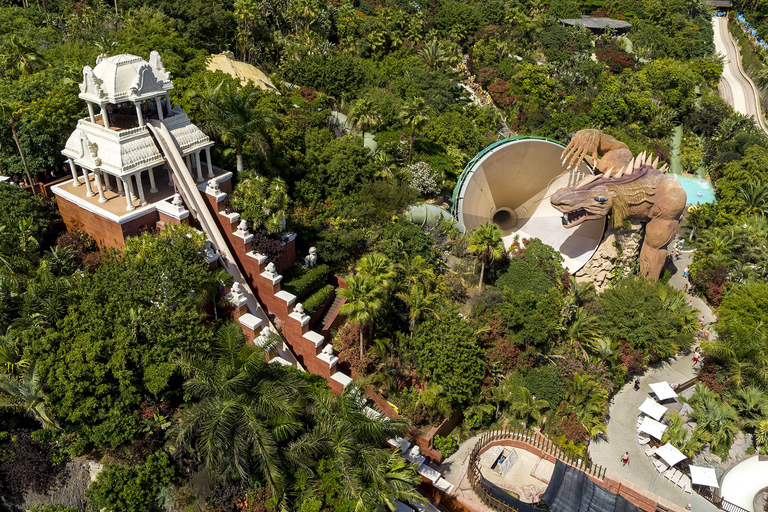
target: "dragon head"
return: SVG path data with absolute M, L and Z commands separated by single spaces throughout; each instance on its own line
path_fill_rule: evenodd
M 574 186 L 560 189 L 549 198 L 553 207 L 563 213 L 562 220 L 563 227 L 573 228 L 588 220 L 603 218 L 609 213 L 613 213 L 613 222 L 615 226 L 619 226 L 629 214 L 630 203 L 640 203 L 648 198 L 637 193 L 636 186 L 630 184 L 651 173 L 659 173 L 654 166 L 644 162 L 645 154 L 643 153 L 624 168 L 612 176 L 610 170 L 603 175 L 588 175 Z
M 562 220 L 563 227 L 573 228 L 588 220 L 596 219 L 604 217 L 612 210 L 614 203 L 614 196 L 606 184 L 587 189 L 579 189 L 575 187 L 560 189 L 551 196 L 550 200 L 553 207 L 563 213 Z

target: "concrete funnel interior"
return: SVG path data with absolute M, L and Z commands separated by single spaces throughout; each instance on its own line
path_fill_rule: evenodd
M 600 243 L 605 227 L 605 219 L 587 221 L 574 229 L 566 229 L 561 222 L 562 214 L 551 206 L 549 198 L 558 189 L 574 185 L 584 176 L 593 172 L 586 162 L 568 172 L 561 162 L 562 145 L 552 140 L 532 137 L 515 137 L 491 145 L 472 160 L 462 174 L 454 192 L 453 211 L 457 221 L 469 231 L 491 220 L 499 225 L 504 233 L 505 246 L 509 247 L 516 235 L 522 238 L 538 238 L 562 253 L 564 266 L 572 273 L 580 269 L 592 256 Z

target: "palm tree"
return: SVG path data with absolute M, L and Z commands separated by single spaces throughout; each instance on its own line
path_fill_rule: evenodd
M 746 208 L 748 213 L 765 214 L 768 209 L 768 184 L 761 183 L 753 179 L 744 185 L 738 192 L 737 198 Z
M 362 135 L 363 146 L 365 146 L 365 132 L 379 125 L 381 120 L 378 108 L 369 98 L 360 98 L 353 106 L 349 113 L 349 120 L 353 126 L 361 131 Z
M 576 373 L 573 378 L 565 383 L 565 396 L 566 400 L 577 414 L 578 418 L 590 436 L 594 438 L 606 431 L 603 419 L 608 400 L 608 394 L 591 376 Z
M 17 339 L 6 336 L 0 336 L 0 365 L 2 368 L 2 373 L 12 376 L 17 376 L 29 366 L 29 362 L 23 357 L 19 348 Z
M 502 240 L 502 231 L 500 227 L 494 223 L 489 221 L 474 230 L 471 235 L 467 249 L 468 252 L 476 254 L 481 263 L 481 269 L 479 287 L 482 291 L 484 276 L 484 272 L 486 265 L 502 257 L 504 253 L 504 248 Z
M 301 427 L 297 417 L 302 407 L 302 379 L 295 374 L 277 370 L 265 362 L 264 352 L 245 344 L 241 328 L 231 321 L 219 329 L 213 357 L 182 357 L 178 363 L 185 378 L 184 391 L 194 399 L 182 408 L 179 423 L 170 431 L 174 446 L 179 453 L 188 453 L 204 463 L 207 468 L 218 471 L 225 479 L 248 479 L 255 471 L 264 479 L 275 495 L 279 497 L 284 488 L 284 475 L 280 455 L 288 456 L 277 445 L 295 435 Z
M 762 421 L 768 417 L 768 400 L 762 390 L 755 386 L 748 386 L 744 387 L 740 387 L 733 391 L 733 399 L 731 403 L 737 411 L 742 421 L 745 426 L 754 428 Z
M 40 379 L 35 363 L 31 362 L 21 378 L 5 373 L 0 374 L 0 410 L 4 409 L 23 413 L 36 420 L 42 424 L 44 428 L 59 428 L 46 409 L 45 396 L 42 390 Z
M 712 340 L 705 340 L 702 344 L 703 348 L 712 355 L 724 361 L 729 369 L 730 377 L 735 385 L 742 385 L 750 377 L 760 386 L 768 385 L 768 332 L 763 324 L 759 323 L 753 329 L 738 323 L 733 323 L 719 338 Z
M 722 401 L 720 395 L 708 389 L 702 383 L 697 383 L 694 392 L 688 400 L 693 410 L 690 415 L 691 420 L 696 421 L 697 425 L 707 436 L 713 451 L 722 454 L 730 448 L 734 437 L 739 431 L 737 424 L 738 414 L 732 406 Z
M 421 129 L 430 119 L 427 111 L 428 107 L 424 99 L 417 96 L 406 102 L 403 107 L 400 113 L 400 117 L 411 129 L 409 145 L 408 159 L 408 163 L 412 162 L 413 150 L 413 145 L 416 131 Z
M 768 447 L 768 419 L 762 421 L 757 425 L 755 435 L 755 440 L 756 444 L 760 447 L 761 453 L 765 453 L 765 451 Z
M 511 402 L 510 408 L 517 417 L 523 421 L 524 425 L 523 429 L 527 429 L 528 422 L 532 420 L 540 422 L 542 417 L 542 411 L 549 408 L 549 403 L 545 400 L 536 399 L 529 389 L 525 387 L 519 387 L 516 399 Z
M 391 261 L 383 253 L 372 253 L 364 256 L 357 262 L 356 269 L 357 272 L 372 278 L 376 284 L 388 289 L 391 283 L 391 279 L 396 275 L 395 269 Z
M 16 129 L 15 118 L 18 114 L 14 105 L 10 103 L 5 99 L 1 99 L 0 102 L 0 118 L 4 118 L 7 119 L 10 126 L 15 144 L 20 155 L 27 179 L 31 187 L 32 194 L 36 195 L 31 174 L 28 167 L 25 155 L 20 143 Z
M 684 218 L 685 224 L 690 230 L 689 238 L 695 241 L 697 231 L 701 228 L 706 227 L 708 219 L 701 208 L 697 207 L 690 207 Z
M 413 337 L 413 333 L 416 322 L 426 313 L 430 313 L 436 315 L 434 308 L 440 295 L 427 291 L 419 284 L 413 284 L 409 289 L 408 293 L 400 292 L 396 294 L 409 308 L 409 314 L 410 336 Z
M 682 418 L 679 414 L 673 412 L 668 415 L 669 423 L 660 442 L 664 443 L 668 442 L 677 448 L 685 455 L 690 458 L 700 452 L 706 442 L 706 435 L 701 429 L 697 428 L 691 433 L 684 427 L 684 422 Z
M 361 360 L 364 356 L 365 349 L 364 336 L 364 326 L 373 320 L 373 319 L 383 306 L 383 302 L 382 298 L 384 291 L 383 286 L 376 282 L 374 278 L 370 276 L 362 274 L 357 274 L 346 281 L 347 287 L 339 290 L 338 294 L 347 300 L 340 308 L 340 313 L 347 316 L 354 322 L 359 323 L 360 337 L 360 354 Z
M 260 106 L 260 99 L 268 93 L 260 90 L 251 83 L 241 87 L 228 82 L 223 81 L 213 89 L 209 88 L 202 94 L 195 95 L 202 100 L 202 119 L 204 127 L 213 135 L 219 138 L 225 144 L 235 147 L 237 163 L 237 172 L 244 170 L 243 151 L 244 146 L 249 144 L 263 154 L 267 151 L 268 145 L 265 133 L 266 128 L 275 123 L 276 118 L 274 113 Z
M 425 501 L 413 488 L 421 481 L 414 466 L 406 462 L 399 453 L 381 449 L 386 440 L 404 434 L 407 425 L 401 420 L 390 420 L 384 416 L 371 418 L 364 413 L 360 404 L 361 388 L 354 385 L 345 388 L 340 395 L 326 393 L 318 394 L 309 409 L 315 425 L 314 435 L 321 441 L 322 451 L 331 461 L 334 469 L 338 472 L 345 490 L 351 498 L 357 501 L 355 511 L 375 511 L 379 505 L 394 511 L 394 499 L 405 503 Z
M 440 68 L 448 59 L 448 57 L 441 42 L 434 38 L 432 41 L 426 43 L 424 47 L 419 50 L 418 55 L 431 69 L 436 70 Z

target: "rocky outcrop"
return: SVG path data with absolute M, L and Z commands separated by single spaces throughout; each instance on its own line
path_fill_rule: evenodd
M 631 229 L 607 227 L 603 240 L 593 256 L 575 275 L 577 282 L 592 282 L 599 293 L 608 287 L 614 277 L 622 277 L 627 275 L 636 268 L 643 236 L 643 226 L 641 222 L 633 221 L 631 225 Z

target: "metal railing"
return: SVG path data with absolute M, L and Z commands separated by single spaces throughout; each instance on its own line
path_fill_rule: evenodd
M 727 512 L 750 512 L 745 509 L 728 501 L 717 495 L 708 488 L 697 486 L 696 492 L 714 505 L 718 507 L 718 508 Z
M 479 467 L 479 454 L 491 442 L 501 440 L 507 440 L 525 443 L 546 453 L 576 468 L 601 480 L 605 479 L 606 471 L 604 467 L 594 464 L 585 457 L 562 449 L 551 440 L 538 433 L 521 429 L 505 429 L 484 432 L 473 448 L 470 454 L 467 472 L 467 477 L 472 489 L 485 505 L 498 512 L 517 512 L 517 509 L 493 496 L 489 491 Z

